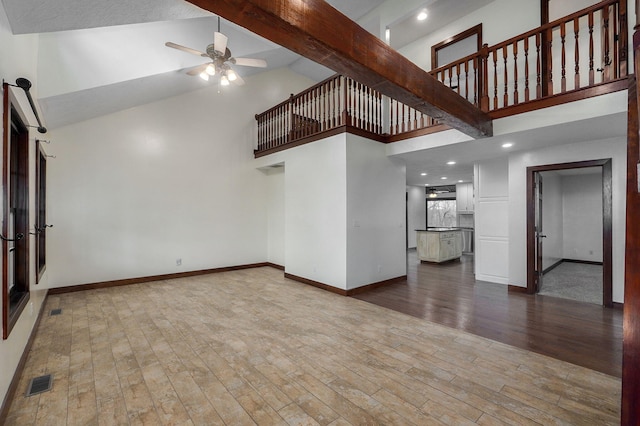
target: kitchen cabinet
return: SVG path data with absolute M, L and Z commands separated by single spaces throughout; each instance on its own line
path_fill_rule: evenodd
M 456 185 L 456 208 L 458 212 L 467 213 L 472 213 L 474 210 L 474 202 L 473 183 L 460 183 Z
M 422 261 L 438 263 L 460 258 L 462 254 L 462 235 L 460 230 L 448 228 L 436 228 L 425 230 L 416 230 L 417 236 L 417 247 L 418 259 Z

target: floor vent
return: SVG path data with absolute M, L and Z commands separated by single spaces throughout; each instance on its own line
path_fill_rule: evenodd
M 62 313 L 62 309 L 58 308 L 59 309 L 52 309 L 50 312 L 50 316 L 59 315 Z
M 50 390 L 52 385 L 52 374 L 47 374 L 49 375 L 40 376 L 32 379 L 29 384 L 26 396 L 29 397 L 41 393 L 45 392 Z

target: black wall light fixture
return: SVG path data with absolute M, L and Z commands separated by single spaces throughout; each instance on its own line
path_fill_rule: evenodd
M 43 134 L 47 132 L 47 129 L 43 126 L 30 93 L 29 90 L 32 86 L 32 83 L 28 79 L 24 78 L 16 78 L 16 84 L 10 86 L 18 87 L 24 90 L 28 100 L 36 119 L 38 123 L 38 127 L 37 128 L 38 132 Z

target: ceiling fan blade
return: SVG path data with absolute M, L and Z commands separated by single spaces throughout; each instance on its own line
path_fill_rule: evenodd
M 267 63 L 266 61 L 262 59 L 250 58 L 234 58 L 235 64 L 236 65 L 242 66 L 257 67 L 263 68 L 267 67 Z
M 241 76 L 236 73 L 236 79 L 232 82 L 235 84 L 241 86 L 245 84 L 245 82 L 242 78 Z
M 187 47 L 170 42 L 165 42 L 165 46 L 179 50 L 192 54 L 199 56 L 207 57 L 208 56 L 206 53 Z
M 187 75 L 194 76 L 200 75 L 206 69 L 209 64 L 210 63 L 207 63 L 200 65 L 193 68 L 186 73 Z
M 215 32 L 214 35 L 214 49 L 222 54 L 225 54 L 227 47 L 228 38 L 223 34 L 219 32 Z

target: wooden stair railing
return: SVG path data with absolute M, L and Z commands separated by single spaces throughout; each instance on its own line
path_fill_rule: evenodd
M 492 46 L 484 45 L 480 51 L 431 71 L 432 76 L 494 119 L 615 91 L 626 89 L 628 53 L 627 0 L 606 0 L 562 18 Z M 261 114 L 256 115 L 258 126 L 258 141 L 256 155 L 265 155 L 276 150 L 317 139 L 340 129 L 354 131 L 384 142 L 392 142 L 448 128 L 432 118 L 406 105 L 352 79 L 339 75 L 335 75 Z
M 269 152 L 282 146 L 288 145 L 307 138 L 315 138 L 340 128 L 352 130 L 376 139 L 386 136 L 391 136 L 409 132 L 414 132 L 436 124 L 435 120 L 406 105 L 382 95 L 381 93 L 350 78 L 339 75 L 335 75 L 296 95 L 292 95 L 289 99 L 262 113 L 255 116 L 258 126 L 257 138 L 258 142 L 256 152 Z
M 430 72 L 441 82 L 484 111 L 490 112 L 532 101 L 626 78 L 627 74 L 628 51 L 627 0 L 607 0 L 594 5 L 492 46 L 484 45 L 481 51 L 436 69 Z

